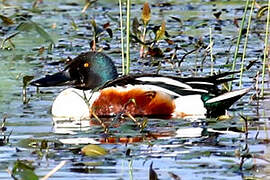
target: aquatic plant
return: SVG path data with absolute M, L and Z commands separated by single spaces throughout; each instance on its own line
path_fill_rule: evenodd
M 121 0 L 119 0 L 119 5 L 120 17 L 120 21 L 121 39 L 121 45 L 122 63 L 122 74 L 125 75 L 129 74 L 130 68 L 130 20 L 131 12 L 130 8 L 131 4 L 131 0 L 127 0 L 126 3 L 126 42 L 124 44 L 123 30 L 123 17 L 122 4 Z M 126 45 L 126 49 L 125 53 L 124 52 L 124 45 L 125 44 Z M 127 56 L 126 57 L 125 59 L 124 56 L 125 58 L 124 54 Z
M 143 22 L 143 32 L 141 36 L 141 41 L 144 42 L 145 42 L 146 32 L 147 26 L 151 18 L 151 10 L 149 4 L 146 2 L 145 1 L 142 11 L 141 18 Z M 138 21 L 137 18 L 134 18 L 133 25 L 133 32 L 137 34 L 138 32 L 138 27 L 136 26 L 139 26 L 139 22 L 136 21 Z M 140 57 L 144 57 L 145 56 L 144 52 L 145 46 L 143 45 L 141 45 L 140 53 Z
M 239 86 L 242 87 L 242 79 L 244 70 L 244 66 L 245 62 L 246 50 L 248 41 L 249 31 L 250 33 L 250 28 L 252 17 L 252 15 L 255 3 L 255 0 L 253 0 L 253 3 L 252 1 L 250 12 L 248 21 L 246 34 L 244 44 L 242 58 L 240 71 Z
M 123 24 L 123 17 L 122 8 L 122 4 L 121 0 L 119 0 L 119 8 L 120 24 L 121 40 L 121 53 L 122 69 L 122 75 L 125 75 L 125 63 L 124 48 L 124 39 Z
M 238 54 L 240 43 L 243 33 L 244 26 L 247 12 L 249 4 L 249 0 L 247 0 L 246 3 L 243 16 L 242 17 L 240 28 L 238 34 L 236 46 L 234 54 L 232 68 L 231 67 L 232 71 L 235 71 L 236 61 Z M 232 82 L 230 82 L 229 85 L 229 92 L 232 88 Z M 232 79 L 234 76 L 235 75 L 232 75 Z
M 143 58 L 149 55 L 153 57 L 163 57 L 163 50 L 162 50 L 157 46 L 158 42 L 164 39 L 166 40 L 168 44 L 172 44 L 174 42 L 166 38 L 167 33 L 166 30 L 166 22 L 163 20 L 161 24 L 154 27 L 149 27 L 148 25 L 151 18 L 151 11 L 150 7 L 148 3 L 144 3 L 143 8 L 141 14 L 142 28 L 140 27 L 140 23 L 136 16 L 133 20 L 132 25 L 132 39 L 141 46 L 140 51 L 140 58 Z M 154 33 L 155 36 L 153 40 L 151 37 L 150 33 Z
M 104 33 L 104 32 L 108 32 L 107 33 L 112 40 L 113 36 L 113 33 L 110 27 L 110 23 L 106 23 L 101 26 L 99 26 L 97 25 L 95 20 L 91 20 L 91 22 L 93 33 L 92 40 L 90 42 L 90 47 L 92 51 L 97 51 L 97 44 L 101 39 L 102 37 L 103 39 Z
M 131 0 L 127 0 L 127 5 L 125 6 L 127 6 L 126 10 L 127 8 L 126 13 L 127 11 L 126 18 L 126 67 L 125 71 L 126 69 L 125 73 L 126 75 L 129 74 L 130 68 L 130 17 L 131 13 L 130 8 L 131 4 Z
M 265 33 L 264 49 L 263 61 L 262 74 L 262 86 L 261 95 L 263 98 L 264 94 L 264 88 L 265 74 L 266 64 L 266 60 L 269 54 L 268 51 L 268 40 L 269 36 L 268 38 L 269 31 L 270 15 L 270 0 L 268 0 L 267 16 L 266 28 Z

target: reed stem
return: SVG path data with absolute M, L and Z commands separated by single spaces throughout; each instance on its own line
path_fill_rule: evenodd
M 243 16 L 242 19 L 241 24 L 238 35 L 236 47 L 234 55 L 232 67 L 232 71 L 235 71 L 236 61 L 239 49 L 240 41 L 241 41 L 242 33 L 245 21 L 247 11 L 249 4 L 250 1 L 248 0 L 246 0 L 246 3 Z M 232 82 L 230 82 L 229 85 L 229 91 L 231 91 L 232 87 Z M 235 75 L 232 75 L 232 79 L 234 76 Z
M 120 23 L 121 39 L 121 49 L 122 65 L 122 75 L 126 74 L 125 73 L 125 64 L 124 49 L 124 42 L 123 27 L 123 19 L 122 8 L 122 4 L 121 0 L 119 0 L 119 5 L 120 19 Z
M 265 72 L 266 64 L 266 60 L 268 56 L 268 39 L 269 29 L 270 13 L 270 0 L 268 0 L 268 5 L 267 18 L 266 31 L 265 35 L 264 48 L 264 55 L 263 62 L 262 77 L 262 82 L 261 97 L 265 96 L 264 95 L 264 88 Z
M 250 28 L 251 21 L 252 19 L 252 15 L 254 7 L 256 0 L 253 0 L 250 11 L 249 16 L 248 22 L 246 35 L 244 45 L 242 57 L 242 59 L 240 73 L 239 87 L 242 87 L 242 79 L 244 70 L 244 66 L 246 55 L 246 49 L 248 41 L 248 37 Z
M 125 73 L 126 75 L 129 74 L 130 68 L 130 8 L 131 0 L 127 0 L 127 10 L 126 25 L 126 69 Z

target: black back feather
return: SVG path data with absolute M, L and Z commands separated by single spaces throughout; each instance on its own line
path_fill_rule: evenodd
M 129 85 L 127 84 L 134 85 L 155 85 L 169 90 L 181 95 L 203 94 L 206 93 L 212 94 L 216 96 L 222 93 L 220 89 L 218 87 L 220 84 L 234 80 L 234 78 L 225 78 L 225 77 L 236 73 L 239 71 L 234 71 L 232 72 L 226 72 L 215 75 L 203 77 L 183 77 L 171 76 L 155 74 L 141 74 L 131 75 L 121 76 L 113 80 L 107 82 L 102 86 L 99 88 L 101 89 L 109 87 L 122 86 Z M 138 79 L 143 77 L 164 78 L 169 78 L 179 82 L 187 85 L 191 87 L 189 88 L 182 87 L 161 81 L 142 80 Z

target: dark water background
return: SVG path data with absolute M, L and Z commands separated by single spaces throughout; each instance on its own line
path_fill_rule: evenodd
M 142 142 L 130 144 L 104 144 L 100 146 L 110 150 L 109 155 L 96 158 L 86 157 L 70 151 L 78 145 L 60 145 L 56 147 L 54 142 L 60 139 L 77 138 L 100 138 L 102 129 L 98 127 L 76 128 L 57 128 L 53 124 L 50 109 L 53 100 L 64 87 L 50 88 L 41 88 L 39 94 L 34 87 L 27 87 L 29 104 L 22 104 L 22 77 L 26 75 L 33 75 L 38 78 L 45 74 L 55 72 L 63 68 L 63 64 L 57 62 L 69 56 L 74 57 L 80 53 L 89 50 L 89 40 L 92 36 L 90 20 L 94 19 L 100 25 L 109 22 L 114 34 L 112 40 L 108 36 L 100 43 L 101 47 L 105 42 L 110 43 L 111 50 L 103 51 L 111 56 L 121 71 L 120 34 L 118 20 L 119 9 L 116 1 L 101 1 L 94 4 L 84 14 L 80 13 L 84 5 L 84 1 L 68 1 L 48 0 L 39 5 L 39 13 L 31 11 L 32 1 L 8 1 L 9 7 L 0 2 L 0 14 L 7 16 L 17 14 L 16 18 L 23 16 L 41 25 L 52 37 L 57 44 L 50 54 L 47 50 L 48 44 L 36 31 L 23 32 L 12 39 L 16 49 L 0 49 L 0 116 L 7 116 L 7 133 L 12 131 L 9 144 L 0 147 L 0 179 L 10 179 L 7 169 L 11 170 L 16 159 L 32 161 L 36 168 L 35 173 L 41 178 L 63 160 L 67 160 L 67 164 L 53 175 L 51 179 L 148 179 L 149 167 L 152 161 L 155 171 L 160 179 L 172 179 L 170 173 L 175 174 L 183 179 L 241 179 L 247 177 L 256 177 L 267 179 L 269 172 L 269 129 L 269 101 L 267 97 L 263 100 L 250 100 L 254 89 L 234 105 L 229 112 L 231 119 L 218 122 L 214 119 L 205 119 L 194 122 L 181 119 L 164 120 L 156 119 L 149 120 L 147 130 L 151 132 L 175 131 L 181 132 L 174 136 L 165 138 L 146 140 Z M 200 39 L 207 45 L 209 41 L 209 28 L 211 27 L 214 41 L 213 54 L 216 60 L 214 67 L 215 72 L 230 70 L 238 32 L 235 22 L 240 24 L 245 2 L 241 1 L 185 1 L 158 1 L 150 2 L 152 13 L 150 27 L 161 24 L 162 20 L 166 20 L 166 29 L 177 45 L 184 48 L 188 51 L 192 50 Z M 262 61 L 264 42 L 265 17 L 257 21 L 255 9 L 247 49 L 246 64 L 254 60 L 258 61 L 250 70 L 244 73 L 243 87 L 253 87 L 255 74 L 262 69 Z M 209 75 L 211 63 L 208 55 L 203 63 L 201 62 L 206 50 L 202 49 L 186 57 L 180 68 L 177 65 L 177 60 L 159 59 L 161 68 L 160 73 L 183 75 Z M 139 59 L 139 44 L 131 44 L 132 72 L 156 72 L 158 68 L 151 58 Z M 118 129 L 112 129 L 116 137 L 135 136 L 141 135 L 132 122 L 127 122 Z M 29 139 L 54 141 L 49 143 L 49 151 L 41 156 L 35 153 L 37 148 L 27 146 Z M 237 156 L 238 152 L 242 153 L 246 146 L 253 158 L 245 159 L 242 170 L 238 170 L 241 159 Z M 1 39 L 14 32 L 16 25 L 7 26 L 2 23 L 0 27 Z M 143 1 L 137 1 L 132 6 L 132 18 L 140 16 Z M 248 116 L 249 135 L 247 140 L 243 132 L 245 123 L 239 115 Z M 177 52 L 178 61 L 187 52 L 182 49 Z M 217 12 L 221 12 L 220 21 L 212 15 Z M 77 24 L 79 30 L 74 30 L 71 24 L 72 20 Z M 168 46 L 166 42 L 161 41 L 159 46 L 164 49 Z M 42 55 L 37 51 L 42 47 L 47 48 Z M 234 81 L 233 88 L 238 89 L 238 81 Z M 240 59 L 238 59 L 236 69 L 240 69 Z M 132 153 L 127 158 L 126 153 L 129 148 Z M 181 19 L 182 23 L 177 22 L 172 16 Z M 268 75 L 266 75 L 266 88 L 268 88 Z M 89 167 L 83 164 L 89 162 Z M 243 53 L 241 44 L 240 53 Z

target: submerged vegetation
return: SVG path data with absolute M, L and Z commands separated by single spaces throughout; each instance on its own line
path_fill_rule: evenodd
M 1 132 L 1 151 L 4 158 L 0 162 L 0 166 L 7 171 L 0 171 L 2 177 L 11 177 L 15 179 L 46 179 L 56 173 L 61 177 L 68 178 L 74 176 L 120 179 L 129 176 L 129 179 L 146 179 L 148 173 L 148 179 L 183 179 L 193 177 L 195 174 L 202 178 L 216 178 L 218 174 L 224 179 L 236 176 L 240 178 L 266 178 L 270 160 L 267 147 L 270 141 L 268 136 L 269 100 L 269 68 L 268 57 L 269 45 L 268 41 L 270 14 L 270 1 L 258 2 L 254 0 L 236 3 L 236 7 L 229 2 L 200 2 L 194 6 L 190 1 L 178 2 L 139 2 L 135 6 L 131 0 L 115 2 L 101 2 L 94 0 L 65 2 L 57 1 L 36 0 L 32 2 L 7 1 L 3 0 L 0 4 L 0 42 L 1 76 L 7 78 L 1 85 L 0 97 L 2 101 L 1 110 L 3 118 Z M 143 117 L 135 118 L 130 115 L 123 117 L 121 113 L 113 119 L 101 119 L 96 116 L 90 121 L 57 121 L 52 125 L 49 109 L 52 101 L 61 88 L 36 91 L 28 86 L 30 81 L 42 71 L 51 72 L 69 63 L 72 57 L 83 51 L 104 51 L 114 58 L 119 69 L 125 74 L 132 72 L 143 72 L 160 73 L 187 76 L 192 75 L 203 76 L 231 70 L 240 72 L 233 84 L 223 84 L 224 91 L 228 91 L 238 86 L 243 87 L 255 86 L 255 90 L 249 93 L 251 98 L 247 97 L 237 104 L 227 115 L 213 119 L 201 119 L 193 121 L 181 119 L 162 120 Z M 202 15 L 210 10 L 211 17 Z M 179 6 L 183 8 L 184 13 L 179 13 Z M 136 103 L 132 98 L 128 103 Z M 203 12 L 196 13 L 196 8 Z M 256 173 L 262 171 L 261 175 Z

